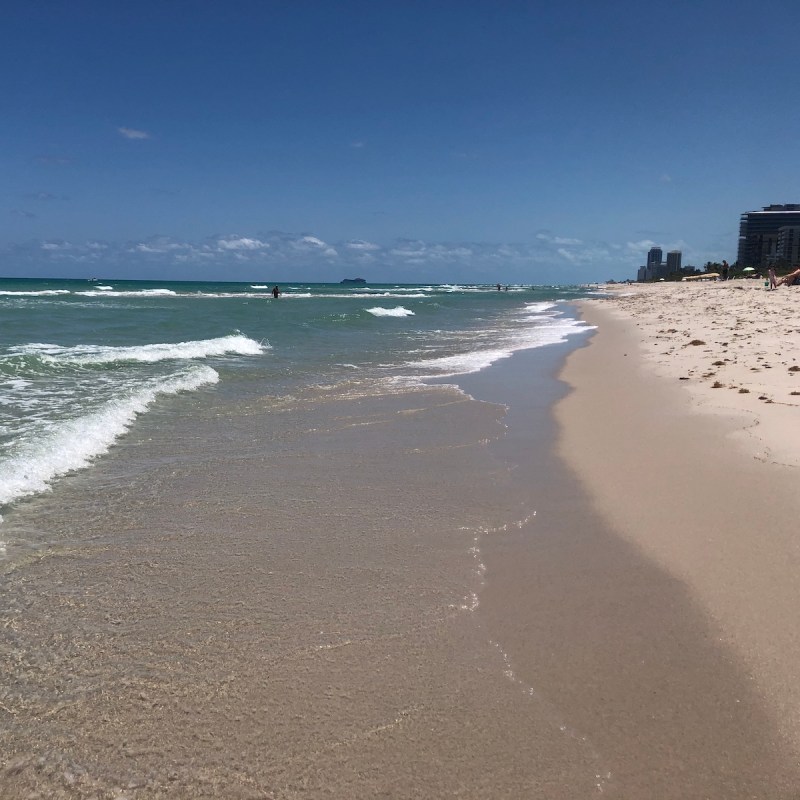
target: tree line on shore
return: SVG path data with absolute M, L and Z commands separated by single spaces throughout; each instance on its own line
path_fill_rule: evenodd
M 688 265 L 679 270 L 671 272 L 661 278 L 654 278 L 643 282 L 680 281 L 686 277 L 697 276 L 705 274 L 723 274 L 724 266 L 722 262 L 707 261 L 701 269 Z M 768 267 L 756 267 L 754 272 L 744 272 L 746 264 L 740 266 L 737 261 L 728 266 L 728 278 L 739 277 L 763 277 L 767 272 Z M 784 260 L 774 263 L 773 268 L 778 278 L 790 272 L 792 268 L 790 264 Z

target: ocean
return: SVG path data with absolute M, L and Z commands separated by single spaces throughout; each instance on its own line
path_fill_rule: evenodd
M 550 606 L 548 560 L 532 546 L 565 542 L 596 524 L 573 478 L 557 460 L 552 406 L 566 390 L 556 378 L 566 355 L 588 339 L 589 331 L 570 302 L 593 292 L 579 287 L 431 285 L 353 285 L 287 283 L 276 300 L 269 284 L 6 280 L 0 283 L 0 593 L 0 753 L 0 794 L 4 796 L 255 797 L 426 797 L 463 796 L 529 796 L 530 786 L 559 786 L 553 797 L 583 797 L 603 786 L 609 769 L 601 748 L 574 729 L 561 706 L 548 696 L 519 643 L 539 652 L 526 627 Z
M 147 416 L 167 407 L 175 414 L 202 417 L 204 404 L 232 414 L 249 399 L 258 398 L 283 408 L 292 403 L 313 403 L 315 398 L 409 391 L 426 380 L 478 372 L 515 351 L 562 342 L 583 326 L 564 310 L 564 302 L 587 294 L 582 288 L 511 286 L 499 292 L 495 286 L 286 284 L 275 301 L 267 283 L 158 283 L 134 281 L 0 280 L 0 512 L 6 519 L 26 498 L 59 491 L 60 482 L 78 470 L 91 469 Z M 0 525 L 0 555 L 6 555 L 9 543 Z

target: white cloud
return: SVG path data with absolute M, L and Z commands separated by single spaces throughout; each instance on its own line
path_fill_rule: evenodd
M 313 248 L 317 248 L 324 249 L 327 247 L 326 243 L 318 238 L 313 236 L 305 235 L 300 239 L 298 243 L 301 247 L 303 245 L 308 245 Z
M 268 248 L 270 245 L 258 239 L 232 236 L 234 237 L 219 239 L 217 245 L 219 250 L 256 250 Z
M 380 245 L 362 240 L 352 240 L 345 242 L 344 246 L 348 249 L 363 252 L 381 250 Z
M 645 239 L 637 242 L 627 242 L 626 246 L 629 251 L 633 253 L 642 253 L 653 247 L 657 246 L 656 242 L 649 239 Z
M 403 258 L 418 258 L 424 256 L 427 252 L 427 246 L 422 242 L 416 241 L 414 242 L 403 242 L 399 246 L 389 250 L 389 255 L 396 256 Z
M 159 254 L 168 253 L 180 250 L 191 249 L 191 245 L 175 242 L 165 239 L 157 239 L 138 243 L 134 245 L 133 250 L 144 253 L 154 253 Z
M 150 133 L 145 131 L 126 127 L 118 127 L 117 130 L 119 134 L 125 138 L 133 140 L 150 139 L 151 137 Z
M 367 279 L 415 283 L 463 280 L 480 283 L 513 282 L 560 282 L 591 280 L 617 273 L 620 277 L 637 265 L 640 252 L 654 244 L 649 239 L 618 245 L 556 236 L 546 231 L 527 243 L 425 241 L 404 238 L 383 244 L 358 238 L 329 243 L 314 234 L 271 231 L 260 233 L 215 235 L 199 241 L 178 240 L 163 235 L 128 242 L 68 241 L 50 240 L 0 247 L 0 263 L 45 271 L 48 264 L 64 260 L 103 263 L 107 274 L 133 277 L 151 274 L 181 278 L 189 275 L 194 264 L 199 274 L 214 280 L 221 275 L 240 276 L 244 281 L 262 273 L 267 262 L 276 279 L 302 273 L 302 278 L 336 282 L 347 274 L 347 266 L 361 265 Z
M 360 149 L 365 148 L 366 144 L 365 142 L 360 140 L 356 140 L 356 141 L 351 142 L 350 146 L 355 149 Z
M 663 183 L 672 183 L 672 179 L 670 175 L 666 173 L 664 173 L 660 176 L 659 181 Z
M 557 245 L 564 245 L 571 246 L 584 244 L 581 239 L 565 237 L 555 236 L 548 232 L 541 232 L 535 235 L 538 240 Z

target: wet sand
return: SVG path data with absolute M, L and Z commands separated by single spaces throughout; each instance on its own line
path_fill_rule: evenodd
M 460 383 L 474 398 L 443 388 L 376 397 L 330 396 L 284 407 L 266 399 L 237 407 L 198 407 L 189 419 L 170 409 L 146 419 L 94 471 L 66 480 L 55 495 L 24 504 L 7 522 L 10 532 L 41 542 L 3 575 L 0 629 L 0 797 L 85 798 L 375 798 L 793 797 L 796 783 L 790 741 L 736 641 L 689 581 L 656 552 L 642 547 L 598 499 L 589 473 L 570 457 L 569 421 L 560 444 L 570 466 L 559 460 L 551 407 L 567 390 L 555 380 L 569 346 L 522 353 Z M 570 366 L 590 358 L 595 344 L 571 357 Z M 580 388 L 558 407 L 596 390 Z M 624 435 L 620 448 L 636 450 Z
M 660 657 L 646 659 L 656 668 L 651 691 L 663 699 L 663 712 L 652 717 L 664 731 L 672 726 L 688 745 L 688 759 L 675 750 L 673 769 L 687 781 L 687 796 L 796 797 L 800 791 L 797 770 L 800 739 L 800 699 L 795 676 L 800 653 L 796 625 L 800 604 L 796 540 L 799 509 L 796 468 L 761 458 L 752 448 L 742 447 L 744 429 L 754 425 L 753 415 L 725 404 L 728 399 L 710 392 L 722 404 L 710 409 L 709 402 L 697 403 L 699 387 L 687 391 L 686 383 L 651 363 L 651 349 L 640 329 L 659 322 L 645 314 L 632 321 L 605 301 L 582 303 L 583 317 L 600 328 L 588 347 L 571 355 L 562 376 L 574 389 L 556 409 L 561 428 L 559 452 L 587 490 L 590 507 L 614 533 L 619 546 L 671 582 L 682 601 L 670 609 L 665 597 L 656 603 L 652 584 L 644 580 L 640 597 L 619 607 L 616 615 L 637 626 L 650 615 L 661 616 Z M 693 793 L 691 774 L 701 763 L 705 767 L 696 774 L 727 782 Z M 693 627 L 698 635 L 693 643 L 674 638 L 677 623 L 684 634 Z M 657 305 L 655 315 L 681 314 L 670 306 Z M 712 767 L 715 758 L 727 753 L 731 762 Z M 678 716 L 681 710 L 701 725 L 699 729 Z M 731 302 L 740 302 L 737 291 L 728 289 Z M 657 726 L 641 726 L 642 737 Z M 705 727 L 709 736 L 695 736 Z
M 800 784 L 794 748 L 785 736 L 778 713 L 718 621 L 680 576 L 640 544 L 655 523 L 667 540 L 684 541 L 698 530 L 682 531 L 685 519 L 669 511 L 677 496 L 665 486 L 660 503 L 644 520 L 629 517 L 632 527 L 620 528 L 619 507 L 626 504 L 637 483 L 668 469 L 660 451 L 684 419 L 672 415 L 653 438 L 644 437 L 636 424 L 649 425 L 646 413 L 632 419 L 629 404 L 616 401 L 623 392 L 634 406 L 644 400 L 636 383 L 642 376 L 632 370 L 623 374 L 608 362 L 606 319 L 586 314 L 602 327 L 588 346 L 570 356 L 564 376 L 578 388 L 568 395 L 564 386 L 557 390 L 559 430 L 541 430 L 522 403 L 508 413 L 509 437 L 492 444 L 494 453 L 511 450 L 510 462 L 524 452 L 532 463 L 518 478 L 523 482 L 536 475 L 536 516 L 528 526 L 485 538 L 482 548 L 487 580 L 478 613 L 507 654 L 516 679 L 549 707 L 565 729 L 597 754 L 598 788 L 604 796 L 631 798 L 796 798 Z M 517 363 L 496 370 L 494 387 L 513 385 L 513 373 L 524 374 L 524 355 Z M 692 430 L 687 430 L 681 457 L 693 463 Z M 619 453 L 635 457 L 620 486 Z M 606 392 L 597 394 L 595 382 L 601 380 Z M 657 386 L 650 402 L 663 399 Z M 562 458 L 554 457 L 552 446 L 554 441 Z

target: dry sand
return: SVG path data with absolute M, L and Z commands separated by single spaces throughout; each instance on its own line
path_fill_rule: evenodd
M 734 435 L 749 453 L 764 461 L 800 466 L 800 427 L 797 423 L 800 406 L 800 290 L 792 286 L 769 291 L 758 280 L 738 280 L 725 282 L 652 284 L 613 289 L 610 293 L 613 303 L 604 304 L 618 318 L 628 320 L 636 326 L 645 362 L 656 374 L 672 380 L 680 379 L 690 391 L 695 406 L 724 416 L 741 415 L 740 432 Z
M 800 291 L 787 287 L 769 293 L 755 280 L 697 285 L 680 284 L 615 288 L 605 298 L 581 304 L 585 319 L 599 327 L 590 345 L 570 356 L 562 376 L 575 390 L 558 407 L 561 453 L 589 493 L 593 506 L 613 532 L 685 589 L 692 605 L 707 621 L 709 631 L 744 674 L 779 735 L 772 748 L 786 766 L 800 762 L 800 685 L 796 679 L 800 657 L 800 495 L 798 483 L 800 458 Z M 772 796 L 795 797 L 800 790 L 788 773 Z M 619 614 L 636 616 L 644 613 L 629 603 Z M 713 682 L 714 664 L 706 664 Z

